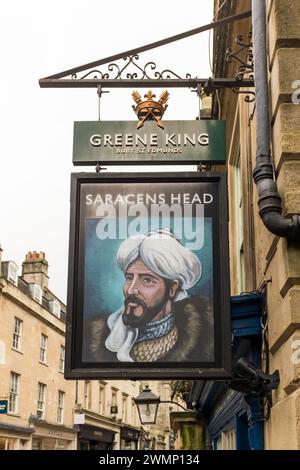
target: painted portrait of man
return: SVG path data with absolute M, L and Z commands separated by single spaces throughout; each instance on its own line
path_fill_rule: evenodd
M 213 303 L 203 295 L 190 296 L 189 291 L 198 284 L 202 276 L 202 263 L 198 256 L 183 245 L 169 229 L 155 229 L 143 235 L 131 236 L 121 242 L 116 253 L 116 264 L 123 274 L 123 285 L 115 288 L 122 288 L 123 302 L 116 311 L 94 318 L 89 322 L 88 333 L 84 353 L 87 360 L 98 362 L 125 362 L 130 363 L 173 362 L 214 362 L 213 315 Z
M 115 378 L 199 379 L 228 378 L 230 374 L 231 336 L 227 225 L 228 220 L 226 175 L 199 175 L 194 172 L 185 174 L 145 174 L 137 176 L 104 174 L 98 175 L 73 174 L 71 191 L 73 203 L 71 207 L 67 329 L 66 378 L 104 379 Z

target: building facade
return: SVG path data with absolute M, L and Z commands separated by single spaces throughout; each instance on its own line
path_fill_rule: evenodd
M 78 436 L 78 450 L 136 450 L 141 448 L 143 440 L 143 431 L 139 420 L 136 406 L 133 399 L 139 394 L 139 389 L 140 383 L 128 380 L 124 381 L 85 380 L 76 382 L 76 395 L 75 414 L 74 421 L 77 425 L 79 433 Z
M 22 269 L 22 276 L 18 277 L 18 266 L 12 261 L 0 263 L 0 313 L 2 326 L 0 336 L 0 372 L 1 376 L 0 389 L 1 399 L 7 401 L 7 414 L 0 414 L 0 449 L 37 449 L 41 450 L 68 449 L 76 449 L 77 431 L 73 425 L 73 413 L 75 398 L 75 384 L 64 379 L 65 332 L 65 307 L 48 288 L 48 264 L 43 253 L 27 253 Z
M 279 370 L 280 382 L 276 390 L 254 403 L 247 393 L 239 393 L 227 387 L 208 384 L 194 383 L 190 398 L 201 413 L 215 448 L 248 449 L 300 449 L 300 315 L 300 243 L 275 235 L 266 228 L 259 215 L 257 192 L 252 175 L 256 165 L 257 104 L 251 90 L 245 102 L 246 94 L 235 94 L 229 89 L 223 89 L 213 100 L 212 117 L 226 119 L 227 133 L 230 264 L 231 296 L 240 296 L 244 292 L 263 295 L 264 304 L 255 315 L 261 319 L 261 331 L 253 329 L 251 334 L 239 325 L 235 332 L 239 337 L 233 345 L 233 367 L 237 358 L 243 356 L 250 357 L 255 366 L 268 373 Z M 268 0 L 266 4 L 267 10 L 268 60 L 270 105 L 271 153 L 273 158 L 274 176 L 281 199 L 283 215 L 289 217 L 300 213 L 300 134 L 299 130 L 300 114 L 300 47 L 300 3 L 287 0 Z M 214 77 L 234 77 L 241 63 L 233 58 L 226 63 L 226 57 L 241 48 L 241 44 L 251 43 L 252 19 L 244 19 L 216 31 L 214 37 Z M 225 3 L 215 0 L 215 12 L 218 19 L 229 16 L 251 9 L 251 1 L 238 2 L 230 1 Z M 244 47 L 238 57 L 246 64 L 252 65 L 251 48 Z M 248 307 L 246 303 L 243 308 L 246 320 L 245 327 L 251 329 L 251 319 L 246 312 Z M 235 38 L 239 35 L 243 36 L 237 45 Z M 243 309 L 237 312 L 242 315 Z
M 86 380 L 76 382 L 76 400 L 74 421 L 77 425 L 78 433 L 78 450 L 167 450 L 175 448 L 175 438 L 174 433 L 170 426 L 170 413 L 179 409 L 176 404 L 171 402 L 172 389 L 170 381 L 152 381 L 112 380 L 107 381 L 103 380 Z M 141 424 L 134 398 L 147 386 L 151 388 L 153 393 L 160 398 L 161 402 L 158 407 L 157 415 L 155 423 L 149 425 Z
M 131 450 L 148 448 L 168 448 L 169 441 L 164 433 L 159 433 L 160 422 L 156 427 L 146 430 L 141 425 L 134 399 L 139 393 L 142 382 L 126 380 L 94 380 L 68 381 L 64 379 L 65 343 L 65 317 L 66 307 L 50 290 L 48 284 L 48 265 L 44 253 L 28 252 L 22 267 L 21 277 L 18 266 L 12 261 L 2 261 L 2 249 L 0 255 L 0 314 L 2 327 L 0 333 L 0 450 Z M 154 383 L 154 388 L 166 397 L 169 389 L 167 384 Z M 167 422 L 166 408 L 165 413 L 161 410 L 159 415 L 163 421 Z M 168 433 L 169 427 L 166 423 L 164 429 Z

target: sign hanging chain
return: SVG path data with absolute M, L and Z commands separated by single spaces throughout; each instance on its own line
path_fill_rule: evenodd
M 98 102 L 98 121 L 102 120 L 100 118 L 101 100 L 102 94 L 105 93 L 109 93 L 109 91 L 104 91 L 102 90 L 102 86 L 101 84 L 97 86 Z M 96 173 L 100 173 L 102 170 L 106 170 L 108 168 L 101 167 L 100 162 L 97 162 L 97 164 L 95 168 Z
M 197 84 L 197 88 L 195 90 L 191 90 L 191 91 L 196 93 L 199 99 L 199 110 L 197 119 L 201 120 L 201 108 L 202 104 L 201 97 L 203 88 L 201 84 Z
M 98 121 L 100 121 L 100 116 L 101 102 L 101 98 L 103 93 L 109 93 L 109 92 L 107 89 L 106 91 L 102 90 L 102 85 L 100 85 L 102 84 L 98 85 L 97 89 L 98 99 Z

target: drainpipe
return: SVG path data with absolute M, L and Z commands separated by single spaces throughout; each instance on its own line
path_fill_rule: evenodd
M 256 107 L 257 120 L 256 157 L 256 166 L 253 172 L 254 181 L 257 186 L 259 211 L 260 216 L 264 224 L 269 231 L 277 236 L 284 237 L 291 241 L 300 241 L 300 214 L 289 217 L 283 217 L 282 212 L 281 200 L 273 174 L 273 166 L 270 148 L 270 122 L 269 101 L 268 78 L 267 52 L 266 29 L 267 20 L 266 15 L 266 0 L 252 0 L 253 45 L 255 65 Z

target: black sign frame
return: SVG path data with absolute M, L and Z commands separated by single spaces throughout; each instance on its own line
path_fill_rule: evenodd
M 227 379 L 231 377 L 230 293 L 229 280 L 228 229 L 227 175 L 223 173 L 191 173 L 143 173 L 136 174 L 102 173 L 75 173 L 71 175 L 71 197 L 68 282 L 66 339 L 66 356 L 65 379 L 208 379 Z M 200 188 L 203 183 L 215 188 L 217 202 L 215 210 L 216 217 L 212 218 L 213 285 L 214 325 L 213 333 L 215 353 L 214 360 L 207 363 L 199 362 L 170 363 L 156 362 L 110 362 L 83 360 L 84 326 L 83 304 L 84 298 L 84 251 L 85 237 L 81 227 L 81 217 L 83 213 L 81 195 L 82 189 L 91 185 L 99 185 L 100 189 L 108 184 L 117 187 L 121 185 L 128 185 L 128 189 L 137 184 L 141 184 L 143 188 L 152 188 L 156 186 L 167 188 L 171 185 L 187 185 L 192 183 Z

